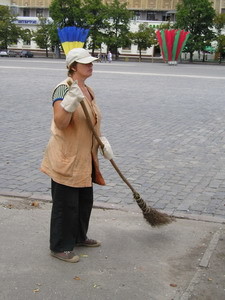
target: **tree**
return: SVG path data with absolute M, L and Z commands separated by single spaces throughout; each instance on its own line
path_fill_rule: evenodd
M 57 26 L 55 22 L 53 22 L 49 28 L 49 34 L 50 40 L 52 51 L 52 53 L 53 51 L 56 58 L 60 58 L 61 54 L 60 56 L 60 50 L 61 42 L 60 42 L 57 30 Z
M 186 52 L 190 52 L 190 61 L 193 61 L 193 55 L 194 51 L 202 51 L 205 47 L 210 45 L 212 38 L 213 40 L 214 34 L 212 29 L 213 27 L 213 22 L 215 15 L 215 11 L 212 6 L 212 3 L 208 0 L 184 0 L 177 4 L 176 22 L 175 27 L 181 29 L 188 31 L 190 31 L 190 35 L 186 45 Z
M 221 35 L 222 30 L 225 25 L 225 13 L 220 13 L 222 14 L 217 14 L 214 19 L 214 25 L 219 35 L 220 33 Z
M 20 36 L 23 41 L 27 44 L 30 44 L 32 37 L 32 32 L 28 29 L 21 29 L 21 33 Z
M 100 48 L 101 50 L 101 45 L 104 40 L 104 31 L 107 27 L 108 25 L 107 14 L 107 10 L 105 5 L 103 5 L 101 0 L 84 0 L 83 5 L 83 9 L 85 12 L 85 18 L 86 22 L 85 27 L 89 28 L 90 29 L 89 38 L 90 36 L 89 49 L 92 49 L 92 55 L 94 55 L 94 53 L 95 49 Z
M 82 5 L 80 0 L 69 0 L 65 1 L 61 0 L 53 0 L 49 8 L 49 12 L 51 17 L 57 25 L 58 27 L 62 28 L 66 26 L 76 26 L 81 27 L 84 25 L 85 21 L 85 13 L 83 9 L 82 10 Z
M 134 32 L 130 33 L 130 37 L 133 43 L 138 46 L 139 54 L 139 61 L 141 61 L 142 51 L 144 49 L 149 48 L 153 45 L 157 43 L 155 31 L 154 29 L 150 27 L 146 24 L 139 24 L 139 30 L 136 32 Z
M 36 32 L 34 32 L 33 37 L 34 40 L 41 49 L 45 49 L 46 51 L 46 57 L 48 57 L 48 50 L 50 46 L 51 48 L 50 30 L 52 25 L 48 21 L 46 18 L 40 18 L 40 25 L 38 25 L 38 28 Z
M 219 63 L 223 62 L 222 61 L 222 58 L 224 58 L 225 52 L 225 35 L 220 35 L 217 39 L 218 43 L 217 50 L 220 56 L 219 57 Z
M 92 49 L 92 54 L 94 54 L 95 49 L 99 49 L 102 43 L 105 42 L 110 50 L 118 55 L 118 48 L 126 44 L 128 40 L 129 22 L 132 14 L 126 7 L 126 3 L 120 4 L 120 0 L 115 0 L 110 4 L 104 5 L 101 0 L 69 0 L 65 1 L 59 0 L 53 0 L 49 8 L 50 16 L 58 27 L 62 28 L 66 26 L 74 26 L 91 29 L 89 35 L 90 37 L 89 48 Z
M 82 2 L 79 0 L 68 0 L 70 1 L 53 0 L 50 7 L 50 15 L 58 27 L 62 28 L 66 26 L 74 26 L 91 29 L 89 34 L 90 38 L 89 48 L 92 49 L 92 54 L 94 54 L 95 49 L 100 47 L 104 36 L 103 31 L 108 25 L 107 21 L 107 17 L 106 6 L 102 4 L 102 0 L 83 0 Z
M 110 4 L 106 4 L 106 6 L 108 10 L 108 18 L 110 19 L 110 23 L 108 28 L 106 29 L 105 42 L 107 45 L 110 51 L 116 55 L 116 60 L 118 57 L 118 48 L 121 47 L 125 46 L 129 41 L 128 35 L 129 31 L 129 24 L 130 20 L 132 17 L 132 12 L 130 11 L 126 8 L 127 4 L 128 3 L 123 3 L 121 4 L 119 0 L 112 0 L 114 1 Z
M 15 23 L 16 19 L 10 12 L 9 8 L 6 6 L 0 5 L 0 47 L 7 50 L 7 49 L 10 44 L 17 43 L 19 38 L 20 38 L 21 31 L 19 27 L 17 27 Z
M 217 14 L 214 20 L 215 29 L 217 30 L 216 38 L 217 42 L 217 50 L 219 54 L 219 63 L 221 63 L 223 55 L 224 55 L 225 45 L 225 35 L 222 34 L 222 30 L 225 25 L 225 15 L 224 13 L 222 14 Z

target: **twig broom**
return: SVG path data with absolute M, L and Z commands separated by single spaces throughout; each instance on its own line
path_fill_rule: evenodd
M 122 173 L 118 167 L 113 159 L 110 160 L 110 161 L 112 165 L 121 178 L 127 185 L 131 190 L 133 194 L 133 196 L 143 213 L 143 215 L 147 222 L 153 227 L 159 226 L 166 225 L 172 222 L 174 219 L 170 216 L 164 213 L 162 213 L 151 207 L 147 206 L 146 202 L 142 199 L 140 195 L 129 182 Z M 89 126 L 103 152 L 104 146 L 104 145 L 99 137 L 96 132 L 93 125 L 84 101 L 81 101 L 80 103 L 82 107 L 87 120 Z

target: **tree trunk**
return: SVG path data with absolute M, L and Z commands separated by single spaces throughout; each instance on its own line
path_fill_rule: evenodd
M 141 62 L 142 57 L 142 53 L 140 48 L 139 50 L 139 62 Z
M 118 60 L 118 49 L 116 44 L 115 47 L 115 60 Z
M 202 61 L 205 62 L 205 52 L 203 52 L 203 56 Z
M 92 52 L 91 50 L 91 55 L 94 56 L 95 47 L 95 43 L 92 44 L 92 50 L 91 48 Z
M 219 64 L 221 64 L 222 60 L 222 50 L 220 53 Z

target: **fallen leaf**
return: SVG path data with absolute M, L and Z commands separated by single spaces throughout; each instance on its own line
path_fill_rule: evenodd
M 36 288 L 38 289 L 34 289 L 33 292 L 35 293 L 40 291 L 40 289 Z
M 72 279 L 76 280 L 80 280 L 80 277 L 76 276 Z
M 39 202 L 37 201 L 33 201 L 31 205 L 31 206 L 38 207 L 39 207 Z
M 10 209 L 14 207 L 14 205 L 12 204 L 8 204 L 7 207 L 8 208 Z
M 171 283 L 170 286 L 173 287 L 177 287 L 177 284 Z
M 208 278 L 208 281 L 212 281 L 213 279 L 212 278 Z

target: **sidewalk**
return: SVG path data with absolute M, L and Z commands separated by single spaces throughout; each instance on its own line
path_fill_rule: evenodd
M 0 300 L 15 300 L 46 299 L 108 300 L 134 300 L 139 299 L 143 300 L 212 299 L 225 299 L 225 273 L 224 268 L 225 254 L 224 250 L 225 242 L 225 225 L 220 223 L 180 219 L 170 225 L 159 228 L 152 228 L 145 222 L 139 209 L 132 211 L 93 208 L 89 236 L 102 241 L 102 247 L 90 249 L 81 247 L 76 249 L 81 261 L 73 264 L 60 261 L 50 256 L 48 246 L 51 203 L 38 201 L 38 207 L 32 206 L 32 202 L 21 198 L 0 197 L 0 218 L 1 222 L 0 233 L 1 241 L 0 254 L 1 258 L 0 267 Z

